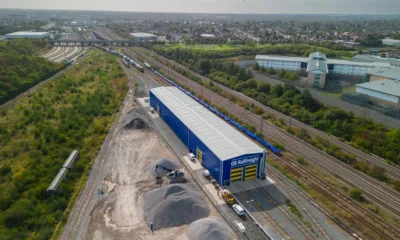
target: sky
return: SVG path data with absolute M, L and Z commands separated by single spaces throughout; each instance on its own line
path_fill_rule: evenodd
M 87 10 L 125 11 L 154 12 L 181 12 L 222 13 L 289 13 L 293 14 L 298 13 L 302 14 L 307 13 L 315 13 L 326 14 L 330 13 L 343 14 L 355 13 L 360 14 L 387 14 L 400 13 L 400 0 L 61 0 L 0 0 L 0 8 L 48 9 Z

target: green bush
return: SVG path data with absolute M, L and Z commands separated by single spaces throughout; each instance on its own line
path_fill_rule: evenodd
M 268 74 L 270 75 L 274 75 L 277 73 L 275 71 L 271 66 L 267 71 Z
M 350 189 L 349 193 L 350 197 L 358 201 L 362 201 L 361 202 L 365 200 L 363 196 L 363 195 L 362 191 L 358 188 L 354 188 Z
M 281 69 L 278 73 L 278 77 L 283 78 L 285 77 L 286 73 L 287 72 L 283 69 Z

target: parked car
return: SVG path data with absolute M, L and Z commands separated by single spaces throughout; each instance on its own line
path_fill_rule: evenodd
M 232 205 L 233 210 L 240 216 L 243 216 L 245 213 L 245 209 L 244 211 L 243 207 L 238 204 L 233 204 L 235 205 Z
M 208 170 L 204 170 L 202 173 L 203 176 L 207 179 L 211 178 L 209 177 L 211 176 L 209 171 Z
M 187 154 L 188 158 L 192 161 L 195 161 L 196 158 L 194 154 L 193 153 L 189 153 Z

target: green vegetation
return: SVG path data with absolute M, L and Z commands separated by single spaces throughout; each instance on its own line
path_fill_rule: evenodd
M 20 31 L 24 31 L 33 29 L 37 29 L 46 24 L 46 21 L 40 21 L 35 20 L 35 21 L 20 22 L 16 22 L 9 24 L 6 25 L 0 24 L 0 35 L 4 35 L 10 33 Z
M 365 201 L 364 196 L 363 198 L 362 191 L 358 188 L 354 188 L 350 189 L 349 193 L 350 197 L 358 201 Z
M 99 51 L 91 51 L 84 63 L 72 67 L 53 81 L 36 91 L 30 96 L 21 100 L 15 107 L 3 113 L 0 117 L 0 231 L 1 239 L 48 239 L 52 237 L 56 225 L 65 223 L 69 212 L 66 208 L 70 201 L 76 197 L 81 190 L 91 167 L 91 162 L 97 155 L 102 143 L 106 136 L 127 90 L 127 80 L 115 57 Z M 58 192 L 52 196 L 46 195 L 46 190 L 64 162 L 73 149 L 78 149 L 80 153 L 80 158 L 69 172 L 59 187 Z
M 288 84 L 272 86 L 270 92 L 262 92 L 258 91 L 258 82 L 254 80 L 251 72 L 240 67 L 232 62 L 215 59 L 209 60 L 212 56 L 219 56 L 217 51 L 192 51 L 187 48 L 181 49 L 176 47 L 172 48 L 165 48 L 156 47 L 160 54 L 173 59 L 193 70 L 208 77 L 217 82 L 233 89 L 241 92 L 266 106 L 269 106 L 287 115 L 292 114 L 292 116 L 300 121 L 338 137 L 343 140 L 360 149 L 382 157 L 396 164 L 400 164 L 400 129 L 396 129 L 392 130 L 365 118 L 358 117 L 351 113 L 346 112 L 338 108 L 324 106 L 314 99 L 308 90 L 300 91 L 296 88 Z M 336 146 L 323 147 L 330 154 L 349 164 L 353 163 L 353 157 L 338 151 Z M 191 73 L 176 67 L 173 68 L 186 76 L 191 77 Z M 191 79 L 200 82 L 198 77 Z M 278 127 L 283 125 L 277 123 Z M 247 108 L 252 110 L 251 106 Z M 313 144 L 320 144 L 316 142 Z
M 290 200 L 286 200 L 286 204 L 289 208 L 289 210 L 299 218 L 314 234 L 315 232 L 315 230 L 313 229 L 311 224 L 304 217 L 300 211 Z
M 308 57 L 309 54 L 313 52 L 318 51 L 325 53 L 330 58 L 351 57 L 355 55 L 351 52 L 347 51 L 337 51 L 322 47 L 305 44 L 273 44 L 237 45 L 226 44 L 210 45 L 189 45 L 178 44 L 174 45 L 163 45 L 153 46 L 153 49 L 165 56 L 178 62 L 182 57 L 197 60 L 202 58 L 211 59 L 224 58 L 242 55 L 251 55 L 264 54 L 279 55 L 302 56 Z
M 16 39 L 16 40 L 0 42 L 0 104 L 2 104 L 19 94 L 35 85 L 45 79 L 51 76 L 63 68 L 65 65 L 61 63 L 54 63 L 36 55 L 51 46 L 43 40 L 38 40 Z

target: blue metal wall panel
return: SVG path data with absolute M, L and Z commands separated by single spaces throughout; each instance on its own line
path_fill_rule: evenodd
M 155 110 L 159 112 L 160 117 L 165 121 L 187 148 L 197 155 L 197 147 L 202 151 L 202 164 L 209 170 L 211 175 L 222 185 L 221 170 L 221 161 L 191 130 L 170 111 L 150 90 L 150 104 Z

